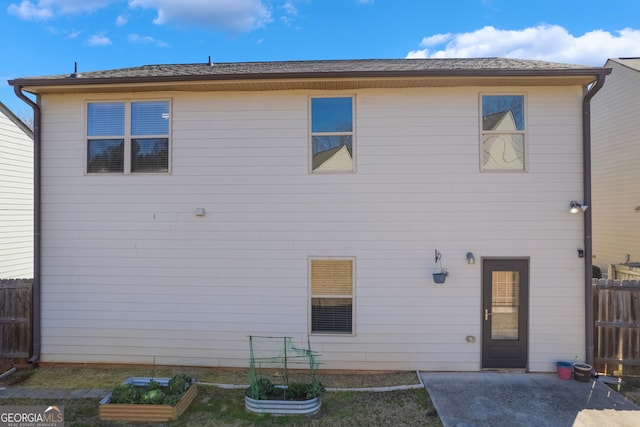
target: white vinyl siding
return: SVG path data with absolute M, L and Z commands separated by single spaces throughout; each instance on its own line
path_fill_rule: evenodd
M 478 167 L 479 151 L 478 100 L 485 87 L 359 90 L 355 95 L 358 144 L 358 174 L 308 174 L 308 99 L 319 96 L 353 96 L 353 92 L 272 91 L 268 92 L 180 92 L 143 94 L 148 97 L 172 97 L 172 175 L 84 175 L 84 95 L 43 95 L 43 361 L 136 363 L 248 367 L 248 335 L 287 336 L 306 343 L 308 331 L 308 257 L 331 258 L 348 255 L 356 260 L 355 335 L 311 335 L 311 349 L 320 353 L 321 368 L 370 369 L 478 370 L 480 365 L 481 301 L 481 262 L 469 266 L 464 255 L 471 250 L 478 257 L 531 257 L 530 322 L 530 370 L 552 371 L 556 361 L 584 354 L 583 260 L 575 255 L 583 240 L 581 218 L 567 213 L 568 202 L 582 195 L 582 87 L 517 87 L 519 93 L 528 93 L 528 174 L 480 174 Z M 450 273 L 446 285 L 434 285 L 431 275 L 436 247 Z M 514 88 L 493 88 L 498 92 L 513 93 Z M 194 215 L 197 208 L 206 208 L 206 216 Z M 466 342 L 468 334 L 477 337 L 475 344 Z
M 33 278 L 33 139 L 13 120 L 18 120 L 13 113 L 6 113 L 0 108 L 0 279 Z
M 606 77 L 605 84 L 592 100 L 592 197 L 593 231 L 593 263 L 601 268 L 603 273 L 607 272 L 609 264 L 625 263 L 628 254 L 631 262 L 640 262 L 640 101 L 640 71 L 637 60 L 611 60 L 605 65 L 613 69 L 611 75 Z M 635 63 L 635 69 L 624 65 L 627 61 Z

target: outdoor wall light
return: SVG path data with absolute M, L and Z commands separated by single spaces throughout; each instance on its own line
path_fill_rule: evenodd
M 195 215 L 200 217 L 205 216 L 206 213 L 205 208 L 196 208 L 195 213 Z
M 570 203 L 570 207 L 569 212 L 573 214 L 576 214 L 580 212 L 580 211 L 585 212 L 588 208 L 588 206 L 586 205 L 581 204 L 575 201 L 571 201 Z
M 472 252 L 467 252 L 466 256 L 467 262 L 467 264 L 475 264 L 475 258 Z

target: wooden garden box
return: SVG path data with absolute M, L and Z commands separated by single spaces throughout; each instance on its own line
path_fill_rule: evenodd
M 173 419 L 177 419 L 188 407 L 195 398 L 197 394 L 197 385 L 194 379 L 188 389 L 182 394 L 181 398 L 175 406 L 160 404 L 116 404 L 110 403 L 111 397 L 111 393 L 104 398 L 99 402 L 98 413 L 98 418 L 102 420 L 127 421 L 150 422 L 165 422 Z M 123 383 L 142 387 L 146 386 L 153 380 L 163 386 L 167 386 L 170 378 L 130 377 Z

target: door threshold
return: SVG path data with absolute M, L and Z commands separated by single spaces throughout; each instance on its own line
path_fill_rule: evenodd
M 484 372 L 507 373 L 526 373 L 528 372 L 526 368 L 482 368 L 481 371 Z

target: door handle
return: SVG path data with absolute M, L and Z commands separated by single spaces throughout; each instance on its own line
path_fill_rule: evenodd
M 490 313 L 487 308 L 486 310 L 485 308 L 484 313 L 484 321 L 489 320 L 489 316 L 490 316 L 494 313 Z

